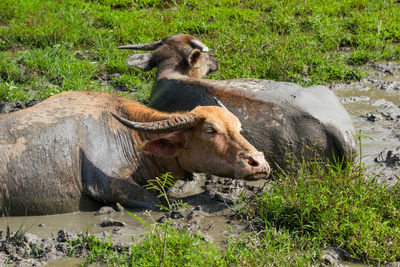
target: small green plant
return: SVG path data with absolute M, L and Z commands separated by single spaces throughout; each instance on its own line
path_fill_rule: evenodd
M 167 193 L 168 189 L 172 186 L 174 182 L 174 178 L 170 172 L 168 172 L 158 177 L 148 180 L 148 184 L 144 187 L 148 190 L 152 190 L 158 192 L 157 197 L 165 203 L 157 205 L 160 209 L 168 212 L 168 217 L 170 217 L 173 212 L 177 212 L 181 213 L 182 208 L 189 208 L 182 200 L 170 200 Z M 157 223 L 151 215 L 149 210 L 147 214 L 152 221 L 152 223 L 148 223 L 144 220 L 138 216 L 132 213 L 128 212 L 132 216 L 137 219 L 150 230 L 152 235 L 156 237 L 161 244 L 162 242 L 162 247 L 160 259 L 158 266 L 162 266 L 163 263 L 166 256 L 167 244 L 167 237 L 166 237 L 168 230 L 172 227 L 172 222 L 167 220 L 163 223 Z
M 170 172 L 166 172 L 168 173 L 163 174 L 159 177 L 157 177 L 153 179 L 148 180 L 148 184 L 145 187 L 146 189 L 151 190 L 158 192 L 158 193 L 157 197 L 162 200 L 165 204 L 166 205 L 162 204 L 157 205 L 161 210 L 165 210 L 166 211 L 170 214 L 175 211 L 179 212 L 183 208 L 188 208 L 188 207 L 181 199 L 177 200 L 176 199 L 172 200 L 170 200 L 167 193 L 168 189 L 172 186 L 174 182 L 174 178 Z
M 347 63 L 350 65 L 356 66 L 363 65 L 368 62 L 371 58 L 370 52 L 366 50 L 356 50 L 355 52 L 351 53 L 350 57 L 348 58 Z
M 362 140 L 364 139 L 368 139 L 374 142 L 376 141 L 371 137 L 367 135 L 362 134 L 361 130 L 360 130 L 357 136 L 359 145 L 359 152 L 358 156 L 359 160 L 359 165 L 362 166 L 363 151 L 362 146 Z
M 33 224 L 30 226 L 25 226 L 22 224 L 18 227 L 17 231 L 12 235 L 8 222 L 7 223 L 6 230 L 6 234 L 5 238 L 6 242 L 13 242 L 17 243 L 21 242 L 24 238 L 25 235 L 33 225 Z

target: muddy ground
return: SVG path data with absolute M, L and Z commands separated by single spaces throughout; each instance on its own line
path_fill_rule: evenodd
M 147 227 L 130 215 L 120 206 L 110 207 L 106 206 L 95 212 L 78 212 L 67 214 L 40 216 L 12 217 L 4 217 L 0 219 L 1 229 L 5 229 L 0 234 L 0 266 L 10 263 L 16 266 L 40 266 L 48 264 L 52 266 L 75 266 L 81 262 L 73 258 L 64 258 L 69 253 L 67 239 L 73 240 L 79 234 L 88 231 L 101 239 L 110 240 L 117 246 L 121 246 L 132 243 L 132 235 L 136 243 L 140 241 L 142 235 L 148 232 Z M 225 241 L 231 233 L 238 233 L 251 230 L 251 225 L 234 218 L 233 203 L 241 195 L 253 195 L 264 190 L 267 185 L 266 181 L 245 181 L 195 174 L 192 181 L 178 181 L 170 190 L 169 194 L 171 199 L 181 199 L 191 207 L 178 212 L 169 213 L 158 211 L 147 212 L 136 210 L 130 210 L 148 222 L 154 221 L 161 222 L 171 220 L 177 229 L 185 228 L 192 233 L 201 235 L 206 240 L 215 242 L 221 246 L 225 245 Z M 85 255 L 86 251 L 80 251 L 76 258 Z M 21 232 L 17 230 L 22 226 Z M 9 226 L 10 233 L 6 230 Z
M 52 266 L 74 266 L 80 262 L 74 258 L 64 259 L 68 250 L 66 239 L 76 237 L 77 233 L 89 231 L 101 238 L 111 238 L 115 245 L 130 243 L 133 235 L 137 241 L 147 230 L 143 225 L 127 213 L 123 211 L 123 207 L 103 207 L 99 212 L 79 212 L 68 214 L 46 216 L 6 217 L 1 218 L 0 227 L 0 265 L 9 264 L 17 266 L 40 266 L 50 262 Z M 369 166 L 370 172 L 380 174 L 378 182 L 393 185 L 400 178 L 400 64 L 392 63 L 369 63 L 364 68 L 366 75 L 361 81 L 331 84 L 330 88 L 334 91 L 351 115 L 356 129 L 364 136 L 361 140 L 362 161 Z M 201 233 L 206 239 L 214 241 L 223 246 L 230 232 L 240 232 L 250 230 L 251 226 L 243 222 L 231 219 L 233 214 L 232 205 L 240 194 L 255 195 L 268 187 L 267 181 L 257 181 L 253 182 L 221 178 L 213 176 L 195 175 L 193 181 L 177 181 L 170 191 L 170 197 L 180 198 L 191 206 L 183 213 L 173 213 L 170 217 L 164 212 L 151 212 L 152 219 L 157 221 L 172 220 L 177 227 L 186 227 L 195 233 Z M 347 253 L 337 249 L 331 249 L 324 252 L 324 257 L 327 262 L 351 261 Z M 25 104 L 18 104 L 0 103 L 0 113 L 7 113 L 34 105 L 38 101 L 32 101 Z M 148 221 L 152 220 L 142 211 L 133 212 Z M 21 225 L 23 231 L 15 234 Z M 8 225 L 10 229 L 11 233 L 6 230 Z
M 400 63 L 386 62 L 384 63 L 369 63 L 364 68 L 366 75 L 361 81 L 346 83 L 340 83 L 329 86 L 335 93 L 351 115 L 357 132 L 361 134 L 361 160 L 369 167 L 371 172 L 380 175 L 378 182 L 393 185 L 399 180 L 400 174 Z

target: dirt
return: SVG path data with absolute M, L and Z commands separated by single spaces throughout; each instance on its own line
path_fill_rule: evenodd
M 378 182 L 392 186 L 399 180 L 400 174 L 400 63 L 388 62 L 370 63 L 363 68 L 367 75 L 360 81 L 334 84 L 330 86 L 353 118 L 354 127 L 361 133 L 361 159 L 369 169 L 372 175 L 375 175 Z
M 6 233 L 2 232 L 0 240 L 0 262 L 2 266 L 6 265 L 23 266 L 39 266 L 43 265 L 47 262 L 56 260 L 65 256 L 68 252 L 68 248 L 67 239 L 72 240 L 77 238 L 77 234 L 68 232 L 61 230 L 54 237 L 48 238 L 39 238 L 35 235 L 21 231 L 11 234 L 7 232 Z
M 39 100 L 34 99 L 24 103 L 19 103 L 21 102 L 13 103 L 1 103 L 0 101 L 0 114 L 4 113 L 8 113 L 16 111 L 30 107 L 40 102 Z
M 8 264 L 16 266 L 41 266 L 47 263 L 51 266 L 75 266 L 80 263 L 80 259 L 64 257 L 68 251 L 65 239 L 77 237 L 77 233 L 89 231 L 101 238 L 111 239 L 114 244 L 129 244 L 133 235 L 137 241 L 148 231 L 140 222 L 128 214 L 121 205 L 112 207 L 104 207 L 98 211 L 44 216 L 7 217 L 0 219 L 0 229 L 10 228 L 10 234 L 4 229 L 0 236 L 0 265 Z M 361 81 L 346 83 L 337 83 L 330 86 L 351 115 L 356 129 L 362 133 L 360 159 L 368 166 L 371 173 L 380 174 L 378 182 L 392 185 L 396 183 L 400 176 L 400 63 L 386 63 L 369 63 L 364 70 L 367 74 Z M 242 181 L 201 174 L 196 174 L 191 181 L 177 181 L 169 192 L 171 199 L 181 199 L 191 207 L 182 212 L 170 213 L 151 211 L 152 219 L 142 211 L 132 211 L 138 216 L 150 222 L 153 219 L 160 222 L 167 220 L 172 220 L 177 228 L 185 227 L 191 231 L 202 234 L 207 240 L 214 241 L 223 247 L 230 231 L 236 232 L 247 231 L 249 227 L 246 223 L 231 219 L 233 203 L 242 195 L 255 195 L 269 187 L 267 181 Z M 336 253 L 337 249 L 333 248 L 324 254 L 328 265 L 335 264 L 349 265 L 348 257 L 335 256 L 346 252 Z M 0 103 L 0 113 L 6 113 L 28 107 L 39 101 L 23 104 Z M 18 232 L 20 226 L 23 231 Z

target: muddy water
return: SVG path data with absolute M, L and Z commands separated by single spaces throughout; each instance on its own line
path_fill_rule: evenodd
M 64 214 L 41 216 L 4 217 L 0 219 L 0 225 L 2 229 L 5 229 L 8 224 L 11 231 L 15 232 L 20 227 L 37 236 L 43 238 L 51 237 L 61 229 L 64 229 L 69 232 L 84 232 L 88 231 L 93 234 L 106 237 L 107 238 L 111 235 L 116 242 L 130 242 L 131 238 L 130 235 L 137 236 L 146 233 L 145 227 L 136 219 L 125 212 L 115 212 L 114 214 L 102 215 L 95 215 L 95 212 L 79 212 Z M 127 225 L 123 227 L 115 227 L 111 226 L 107 227 L 101 227 L 100 224 L 107 219 L 111 219 L 115 221 L 122 222 Z M 139 216 L 150 222 L 150 219 L 142 212 L 134 212 Z M 157 220 L 162 216 L 160 212 L 151 212 L 152 216 Z M 122 234 L 126 232 L 131 235 Z
M 148 228 L 133 217 L 126 211 L 108 214 L 98 215 L 94 212 L 78 212 L 66 214 L 43 216 L 9 217 L 0 219 L 0 229 L 5 229 L 8 224 L 13 232 L 17 231 L 19 227 L 41 238 L 57 237 L 57 233 L 60 229 L 64 229 L 68 232 L 84 232 L 88 231 L 103 240 L 110 241 L 114 244 L 122 244 L 135 243 L 141 241 L 144 234 L 149 232 Z M 202 233 L 206 240 L 215 242 L 224 248 L 225 241 L 230 233 L 239 233 L 245 231 L 246 225 L 236 221 L 231 222 L 226 215 L 230 212 L 228 206 L 219 202 L 212 196 L 204 192 L 182 198 L 191 206 L 184 214 L 182 218 L 172 219 L 172 221 L 178 229 L 184 227 L 194 233 Z M 131 211 L 149 223 L 156 221 L 162 221 L 166 219 L 166 213 L 151 211 L 150 213 L 141 211 Z M 83 259 L 75 258 L 69 258 L 61 258 L 48 261 L 46 266 L 81 266 Z M 108 220 L 125 224 L 122 226 L 114 226 L 100 227 L 101 223 Z M 179 189 L 176 190 L 175 195 L 179 197 Z M 205 183 L 204 181 L 198 182 L 197 180 L 197 184 Z M 91 266 L 107 266 L 93 264 Z
M 76 212 L 72 213 L 42 216 L 32 216 L 4 217 L 0 218 L 0 229 L 5 229 L 8 225 L 13 233 L 21 227 L 24 230 L 41 238 L 53 237 L 61 228 L 69 232 L 89 232 L 107 240 L 111 239 L 113 243 L 131 243 L 133 238 L 135 242 L 139 241 L 144 233 L 148 233 L 148 229 L 138 220 L 125 211 L 119 212 L 115 211 L 109 214 L 96 215 L 97 211 L 89 211 L 85 212 Z M 215 241 L 221 245 L 226 238 L 228 231 L 233 230 L 237 232 L 245 227 L 235 223 L 231 224 L 226 215 L 229 211 L 228 205 L 221 203 L 221 196 L 218 200 L 201 189 L 199 185 L 204 185 L 206 178 L 202 175 L 197 175 L 194 181 L 175 186 L 170 194 L 172 199 L 177 197 L 182 198 L 184 202 L 188 204 L 190 208 L 186 211 L 186 215 L 190 214 L 191 218 L 181 218 L 174 220 L 177 224 L 184 224 L 191 220 L 191 227 L 196 230 L 199 230 L 206 235 L 209 240 Z M 156 211 L 147 212 L 145 211 L 136 211 L 132 210 L 131 212 L 150 223 L 164 219 L 166 215 L 166 212 Z M 101 223 L 107 221 L 113 221 L 117 224 L 122 223 L 123 226 L 116 225 L 112 226 L 102 227 Z
M 43 266 L 50 267 L 75 267 L 82 266 L 82 261 L 80 258 L 66 257 L 68 258 L 64 258 L 54 261 L 50 262 Z M 84 265 L 87 267 L 104 267 L 108 266 L 107 264 L 99 263 L 91 263 L 93 264 Z
M 363 162 L 372 167 L 379 167 L 375 161 L 379 154 L 384 151 L 381 156 L 385 156 L 386 151 L 396 149 L 400 144 L 399 134 L 395 125 L 399 125 L 400 105 L 400 65 L 391 63 L 382 63 L 380 64 L 371 64 L 363 69 L 367 73 L 366 77 L 359 82 L 354 82 L 347 84 L 336 84 L 331 86 L 335 93 L 341 100 L 345 107 L 353 118 L 353 122 L 357 132 L 363 135 L 361 139 L 362 157 Z M 393 175 L 399 174 L 394 169 Z

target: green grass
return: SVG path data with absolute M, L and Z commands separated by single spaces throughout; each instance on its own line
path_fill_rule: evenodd
M 199 37 L 212 49 L 221 64 L 219 72 L 210 76 L 215 79 L 242 78 L 246 77 L 298 82 L 303 85 L 358 79 L 363 76 L 358 66 L 373 60 L 400 60 L 400 4 L 394 0 L 374 0 L 319 1 L 225 0 L 196 1 L 192 0 L 163 1 L 159 0 L 95 0 L 89 1 L 67 0 L 63 1 L 37 0 L 2 0 L 0 6 L 0 101 L 25 101 L 32 98 L 42 99 L 65 90 L 96 90 L 124 93 L 145 102 L 155 72 L 145 73 L 126 67 L 124 61 L 130 52 L 116 50 L 117 46 L 122 44 L 150 42 L 172 34 L 189 33 Z M 351 52 L 346 53 L 340 52 L 344 47 Z
M 223 260 L 220 255 L 220 250 L 214 244 L 206 242 L 201 236 L 195 235 L 191 235 L 185 230 L 176 230 L 168 224 L 158 224 L 151 227 L 152 232 L 146 235 L 144 240 L 135 245 L 131 245 L 126 247 L 116 246 L 110 242 L 96 238 L 95 236 L 88 234 L 79 235 L 77 239 L 69 242 L 70 250 L 69 256 L 79 254 L 83 251 L 88 251 L 85 256 L 82 263 L 84 265 L 95 262 L 101 262 L 116 266 L 203 266 L 224 265 Z
M 298 175 L 288 174 L 280 174 L 278 181 L 273 183 L 270 191 L 263 194 L 255 200 L 247 204 L 244 210 L 249 219 L 260 229 L 266 231 L 261 238 L 268 238 L 272 232 L 278 232 L 278 239 L 287 236 L 289 244 L 294 242 L 297 247 L 294 251 L 307 253 L 310 257 L 318 250 L 331 247 L 341 248 L 349 252 L 356 258 L 365 263 L 374 264 L 400 260 L 400 192 L 400 183 L 391 189 L 377 184 L 373 179 L 367 177 L 362 169 L 354 164 L 342 169 L 315 162 L 304 164 Z

